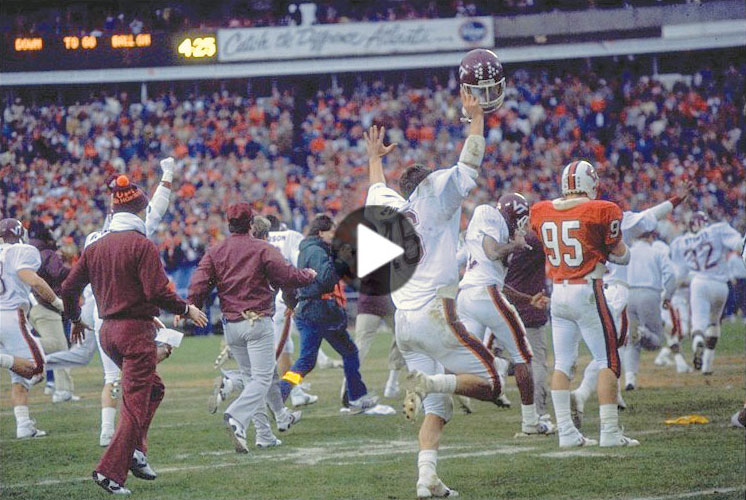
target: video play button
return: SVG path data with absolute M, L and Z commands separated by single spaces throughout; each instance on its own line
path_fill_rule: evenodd
M 362 224 L 358 224 L 357 229 L 357 268 L 356 273 L 359 278 L 363 278 L 379 268 L 387 264 L 404 253 L 404 249 L 400 246 L 393 243 L 373 230 Z
M 367 206 L 351 212 L 338 224 L 333 244 L 334 251 L 338 252 L 346 246 L 351 250 L 352 258 L 347 260 L 352 268 L 353 277 L 347 277 L 348 283 L 359 290 L 361 294 L 378 296 L 387 295 L 404 285 L 413 274 L 422 254 L 419 238 L 409 218 L 388 207 L 378 206 Z

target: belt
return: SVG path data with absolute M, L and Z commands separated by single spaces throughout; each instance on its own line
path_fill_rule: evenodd
M 571 279 L 553 279 L 553 283 L 558 284 L 589 284 L 591 283 L 589 279 L 585 278 L 575 278 Z
M 248 321 L 252 326 L 257 321 L 267 316 L 250 310 L 246 310 L 241 313 L 242 318 L 234 320 L 225 320 L 230 323 L 235 323 L 244 321 Z

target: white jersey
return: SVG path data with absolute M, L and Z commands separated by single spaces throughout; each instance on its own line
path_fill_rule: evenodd
M 41 265 L 41 256 L 39 251 L 33 246 L 21 243 L 12 244 L 2 243 L 0 247 L 0 310 L 14 310 L 20 308 L 28 311 L 30 307 L 29 296 L 32 288 L 18 276 L 18 271 L 28 269 L 37 272 Z
M 685 238 L 692 235 L 692 233 L 687 232 L 674 238 L 670 244 L 670 256 L 676 273 L 677 281 L 680 286 L 688 286 L 691 279 L 691 272 L 689 267 L 686 262 L 684 255 L 685 248 L 684 243 Z
M 661 241 L 650 242 L 642 240 L 635 240 L 630 249 L 631 253 L 628 272 L 628 283 L 630 287 L 649 288 L 660 292 L 664 292 L 665 298 L 670 298 L 674 292 L 676 283 L 675 271 L 669 257 L 669 247 Z
M 480 205 L 475 210 L 466 232 L 465 245 L 468 255 L 465 273 L 459 285 L 460 289 L 477 286 L 497 285 L 498 289 L 503 288 L 506 272 L 505 266 L 500 262 L 489 259 L 483 250 L 483 241 L 485 236 L 491 236 L 498 244 L 506 244 L 509 240 L 509 231 L 506 221 L 498 209 L 489 205 Z
M 299 245 L 304 237 L 301 233 L 291 230 L 284 230 L 280 231 L 270 231 L 268 235 L 267 241 L 275 247 L 280 250 L 284 258 L 297 267 L 297 263 L 299 252 Z
M 658 221 L 654 213 L 649 209 L 637 213 L 629 211 L 624 211 L 621 226 L 623 242 L 629 246 L 631 242 L 642 234 L 655 230 Z M 604 277 L 604 281 L 608 283 L 616 281 L 628 283 L 628 265 L 617 265 L 607 261 L 606 266 L 608 270 Z
M 695 234 L 690 234 L 682 238 L 680 251 L 694 278 L 701 278 L 719 281 L 724 283 L 728 281 L 729 275 L 726 259 L 729 251 L 741 251 L 742 236 L 726 222 L 709 225 Z
M 402 241 L 416 240 L 418 260 L 414 273 L 405 284 L 391 294 L 396 308 L 402 310 L 411 310 L 420 309 L 435 297 L 439 289 L 450 286 L 454 288 L 450 298 L 455 298 L 459 277 L 457 257 L 461 208 L 462 201 L 476 185 L 477 170 L 462 163 L 453 167 L 434 171 L 423 180 L 407 200 L 383 183 L 378 183 L 370 186 L 366 202 L 367 206 L 373 205 L 389 207 L 411 219 L 416 234 L 402 236 Z M 392 265 L 392 275 L 397 273 L 396 267 Z M 391 281 L 398 281 L 394 275 Z

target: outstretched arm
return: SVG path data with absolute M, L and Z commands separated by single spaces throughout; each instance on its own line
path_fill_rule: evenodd
M 161 180 L 148 205 L 145 221 L 146 225 L 146 237 L 150 239 L 154 236 L 159 224 L 167 211 L 169 206 L 175 163 L 171 156 L 160 161 L 160 165 L 163 172 Z
M 395 149 L 396 144 L 384 145 L 385 127 L 378 127 L 374 125 L 366 132 L 364 132 L 364 137 L 369 160 L 369 185 L 380 183 L 385 183 L 385 178 L 383 172 L 382 157 L 386 155 Z
M 459 162 L 475 169 L 479 169 L 482 163 L 485 150 L 484 127 L 484 112 L 481 107 L 477 98 L 461 89 L 461 97 L 463 108 L 469 121 L 469 134 L 464 144 L 459 158 Z

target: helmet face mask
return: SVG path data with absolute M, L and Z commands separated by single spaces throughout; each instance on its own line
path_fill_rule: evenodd
M 463 58 L 459 67 L 459 78 L 461 89 L 477 98 L 480 105 L 486 113 L 493 112 L 503 104 L 506 87 L 503 67 L 495 53 L 485 49 L 474 49 L 467 53 Z
M 21 222 L 16 219 L 9 218 L 0 220 L 0 239 L 2 239 L 3 243 L 13 244 L 20 243 L 27 243 L 28 239 L 28 232 Z
M 688 226 L 691 232 L 696 234 L 707 226 L 709 219 L 706 213 L 701 211 L 697 211 L 692 214 L 690 218 Z

